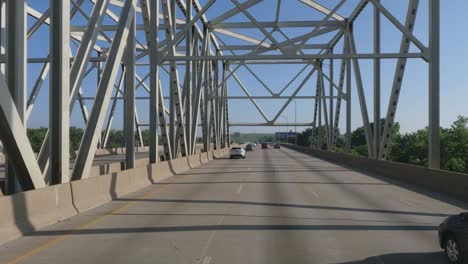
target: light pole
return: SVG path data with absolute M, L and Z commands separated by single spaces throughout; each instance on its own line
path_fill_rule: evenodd
M 297 145 L 297 106 L 296 101 L 294 98 L 295 112 L 295 125 L 294 123 L 295 131 L 295 145 Z

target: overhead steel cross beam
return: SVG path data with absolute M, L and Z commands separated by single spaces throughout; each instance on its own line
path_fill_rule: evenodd
M 340 15 L 335 12 L 333 12 L 327 8 L 323 6 L 312 0 L 298 0 L 301 2 L 308 6 L 309 6 L 318 11 L 326 15 L 329 15 L 334 19 L 338 21 L 344 21 L 345 19 L 344 17 Z
M 213 19 L 210 22 L 211 25 L 214 26 L 232 17 L 241 12 L 241 10 L 244 9 L 244 10 L 263 2 L 263 0 L 248 0 L 240 5 L 242 9 L 239 10 L 239 6 L 237 6 L 224 13 Z

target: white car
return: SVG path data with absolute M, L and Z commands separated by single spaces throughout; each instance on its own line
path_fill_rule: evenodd
M 246 151 L 241 147 L 232 147 L 230 151 L 230 159 L 237 157 L 244 159 L 245 159 L 246 153 Z

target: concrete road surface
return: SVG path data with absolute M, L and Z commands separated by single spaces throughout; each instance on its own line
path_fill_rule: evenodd
M 441 197 L 444 202 L 426 196 L 431 194 L 415 187 L 390 180 L 372 177 L 283 148 L 279 150 L 257 148 L 252 152 L 248 152 L 245 160 L 218 159 L 205 165 L 73 218 L 28 235 L 0 247 L 0 263 L 86 263 L 165 263 L 169 264 L 186 263 L 208 264 L 301 263 L 446 263 L 442 251 L 438 246 L 436 230 L 439 223 L 448 215 L 462 211 L 467 205 Z

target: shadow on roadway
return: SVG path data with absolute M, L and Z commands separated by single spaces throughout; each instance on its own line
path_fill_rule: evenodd
M 348 171 L 350 170 L 337 169 L 317 170 L 312 169 L 308 169 L 306 170 L 257 170 L 239 171 L 241 170 L 227 172 L 223 172 L 223 174 L 235 174 L 256 173 L 260 172 L 267 173 L 273 173 L 277 172 L 290 173 L 298 172 L 296 173 L 305 172 L 343 172 Z M 182 173 L 178 175 L 210 175 L 210 174 L 214 175 L 218 175 L 221 173 L 217 172 L 204 172 L 194 173 L 188 172 L 190 173 Z
M 413 221 L 392 221 L 369 219 L 357 219 L 349 218 L 311 217 L 300 217 L 280 215 L 264 215 L 242 214 L 232 214 L 210 213 L 113 213 L 110 215 L 127 216 L 169 216 L 198 217 L 202 217 L 206 216 L 211 217 L 234 217 L 257 218 L 287 219 L 306 220 L 336 221 L 358 222 L 377 223 L 405 224 L 412 224 L 431 225 L 434 223 L 426 223 L 422 222 L 420 223 L 416 223 Z
M 316 182 L 310 181 L 312 182 L 304 181 L 212 181 L 208 182 L 204 181 L 198 182 L 170 182 L 158 183 L 162 185 L 164 184 L 173 185 L 206 184 L 301 184 L 324 185 L 381 185 L 385 186 L 390 184 L 386 183 L 358 182 Z M 186 175 L 192 175 L 191 173 Z
M 120 198 L 116 201 L 138 201 L 142 202 L 175 203 L 188 203 L 211 204 L 230 204 L 243 205 L 262 206 L 281 207 L 300 208 L 307 209 L 326 210 L 349 211 L 355 212 L 374 213 L 392 214 L 411 215 L 422 216 L 441 217 L 445 217 L 450 216 L 447 214 L 435 213 L 406 211 L 377 209 L 359 208 L 328 206 L 311 205 L 299 204 L 275 203 L 256 202 L 248 201 L 220 200 L 199 200 L 177 199 L 144 199 L 124 198 Z
M 437 226 L 421 225 L 290 225 L 284 224 L 286 225 L 204 225 L 182 226 L 166 226 L 144 227 L 101 228 L 85 229 L 53 230 L 37 231 L 27 235 L 28 236 L 51 236 L 74 235 L 124 234 L 151 233 L 176 232 L 209 231 L 395 231 L 399 232 L 404 231 L 433 231 L 437 230 Z M 399 262 L 402 263 L 412 263 L 410 262 Z
M 438 252 L 418 253 L 396 253 L 388 254 L 377 256 L 370 257 L 359 261 L 342 262 L 336 264 L 365 264 L 374 263 L 397 264 L 406 264 L 404 263 L 413 264 L 431 264 L 448 263 L 442 251 Z

